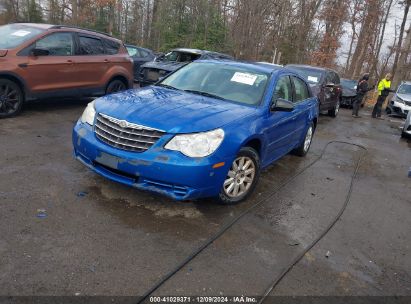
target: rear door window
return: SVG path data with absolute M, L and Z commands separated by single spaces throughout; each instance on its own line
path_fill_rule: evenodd
M 292 79 L 294 86 L 295 94 L 295 98 L 294 102 L 297 102 L 305 100 L 309 98 L 310 96 L 307 86 L 305 82 L 298 78 L 293 76 Z
M 106 54 L 113 55 L 117 54 L 119 50 L 120 44 L 114 41 L 106 39 L 103 39 L 103 43 L 105 48 Z
M 35 48 L 47 50 L 49 51 L 49 56 L 70 56 L 74 54 L 74 48 L 73 37 L 71 33 L 67 33 L 61 32 L 63 33 L 54 33 L 47 36 L 35 42 Z
M 102 55 L 105 53 L 104 48 L 102 41 L 98 38 L 91 37 L 85 36 L 79 36 L 79 44 L 80 42 L 79 50 L 79 54 L 82 55 Z

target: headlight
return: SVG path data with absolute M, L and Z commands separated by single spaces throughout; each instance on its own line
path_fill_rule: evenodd
M 204 157 L 209 155 L 213 153 L 220 145 L 224 138 L 224 131 L 221 129 L 217 129 L 212 131 L 206 132 L 189 134 L 179 135 L 174 136 L 170 141 L 166 144 L 165 149 L 171 150 L 178 151 L 189 157 Z
M 89 125 L 93 125 L 96 112 L 95 109 L 94 105 L 94 101 L 93 101 L 89 103 L 83 113 L 80 120 L 84 123 L 88 123 Z
M 394 101 L 400 103 L 404 104 L 404 102 L 401 98 L 396 95 L 394 99 Z

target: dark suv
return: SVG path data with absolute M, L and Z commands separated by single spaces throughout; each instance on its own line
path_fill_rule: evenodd
M 105 34 L 73 27 L 41 24 L 10 24 L 0 27 L 0 118 L 8 117 L 17 114 L 21 109 L 24 102 L 41 98 L 99 96 L 133 87 L 133 63 L 122 42 Z
M 286 67 L 294 71 L 306 79 L 310 86 L 312 91 L 319 99 L 319 108 L 320 112 L 328 111 L 328 115 L 335 118 L 338 114 L 341 102 L 342 94 L 342 88 L 340 82 L 340 78 L 337 72 L 330 69 L 306 65 L 298 65 L 292 64 L 290 65 L 286 65 Z

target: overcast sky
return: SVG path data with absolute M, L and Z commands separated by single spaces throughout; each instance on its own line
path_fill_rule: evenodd
M 397 26 L 397 35 L 399 35 L 399 28 L 400 28 L 404 13 L 404 8 L 397 4 L 398 1 L 395 1 L 395 5 L 392 7 L 387 23 L 385 32 L 385 36 L 382 49 L 381 50 L 381 55 L 388 53 L 388 47 L 391 46 L 394 40 L 395 32 L 395 22 Z M 338 64 L 345 64 L 349 48 L 349 44 L 351 39 L 352 32 L 349 24 L 346 24 L 345 29 L 345 33 L 342 39 L 341 47 L 338 52 Z M 407 20 L 406 29 L 407 29 L 411 21 L 411 12 L 409 12 Z

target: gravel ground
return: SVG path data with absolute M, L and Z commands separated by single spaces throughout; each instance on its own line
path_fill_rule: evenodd
M 91 172 L 72 157 L 71 129 L 88 101 L 67 101 L 56 102 L 46 101 L 28 105 L 21 116 L 0 121 L 0 295 L 85 295 L 134 296 L 142 294 L 227 222 L 262 198 L 269 196 L 281 182 L 316 159 L 329 140 L 343 140 L 367 146 L 368 153 L 361 165 L 348 208 L 336 225 L 288 274 L 270 294 L 293 296 L 411 295 L 410 229 L 411 225 L 411 179 L 407 177 L 411 161 L 411 142 L 400 138 L 401 119 L 389 118 L 383 121 L 370 119 L 370 109 L 363 110 L 363 119 L 353 119 L 348 110 L 342 110 L 338 119 L 321 116 L 312 148 L 306 158 L 287 156 L 264 171 L 256 191 L 248 201 L 235 206 L 220 206 L 211 199 L 192 202 L 177 202 L 111 182 Z M 261 295 L 270 283 L 296 255 L 300 253 L 333 219 L 344 202 L 356 161 L 361 153 L 357 147 L 333 143 L 322 159 L 247 215 L 161 287 L 155 295 Z

